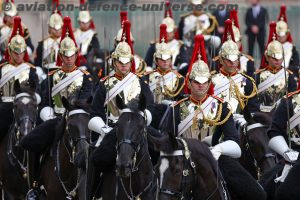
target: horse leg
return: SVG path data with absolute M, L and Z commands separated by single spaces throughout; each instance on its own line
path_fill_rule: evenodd
M 102 194 L 102 199 L 104 200 L 108 200 L 115 199 L 116 187 L 117 180 L 115 172 L 115 170 L 111 170 L 103 173 L 102 180 L 102 188 L 101 186 Z

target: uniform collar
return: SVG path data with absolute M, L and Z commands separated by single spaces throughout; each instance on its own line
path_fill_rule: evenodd
M 168 71 L 163 71 L 159 68 L 161 67 L 157 67 L 157 69 L 156 69 L 158 73 L 162 75 L 163 76 L 167 74 L 173 70 L 171 69 L 166 70 Z
M 78 66 L 74 65 L 69 69 L 64 69 L 62 65 L 61 70 L 66 73 L 70 73 L 76 70 L 78 68 L 76 67 Z
M 224 75 L 224 76 L 231 77 L 237 74 L 238 70 L 236 68 L 236 71 L 232 73 L 229 73 L 224 70 L 223 69 L 222 67 L 220 70 L 220 73 Z
M 189 98 L 190 100 L 190 101 L 197 105 L 201 105 L 202 103 L 206 101 L 209 96 L 207 93 L 206 95 L 202 100 L 198 100 L 192 97 L 192 96 L 191 94 Z
M 26 63 L 24 61 L 20 64 L 19 65 L 15 63 L 12 59 L 11 57 L 8 63 L 13 66 L 16 67 L 24 63 Z
M 120 81 L 126 77 L 128 75 L 124 75 L 118 72 L 115 72 L 114 76 Z
M 267 70 L 274 74 L 275 74 L 283 68 L 281 67 L 275 68 L 269 65 L 266 67 Z

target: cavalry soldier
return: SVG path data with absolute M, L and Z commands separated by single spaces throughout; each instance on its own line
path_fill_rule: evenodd
M 119 96 L 124 102 L 126 104 L 131 100 L 138 97 L 141 93 L 147 100 L 148 105 L 154 102 L 152 93 L 144 77 L 135 74 L 134 55 L 132 50 L 132 46 L 130 30 L 130 22 L 125 20 L 123 29 L 124 34 L 122 42 L 118 43 L 114 51 L 111 56 L 115 72 L 113 75 L 103 78 L 97 89 L 93 100 L 91 118 L 88 124 L 89 129 L 100 136 L 95 145 L 96 147 L 95 151 L 91 154 L 90 160 L 97 168 L 96 172 L 94 172 L 93 166 L 89 166 L 88 172 L 88 178 L 87 182 L 91 185 L 90 188 L 93 188 L 97 181 L 93 180 L 98 175 L 89 175 L 91 173 L 96 173 L 100 171 L 105 172 L 113 170 L 117 154 L 115 148 L 113 148 L 116 144 L 116 131 L 110 127 L 118 118 L 120 114 L 116 104 L 116 96 Z M 152 119 L 150 112 L 146 110 L 147 120 L 147 125 L 149 125 Z M 105 122 L 109 120 L 113 123 L 108 122 L 108 126 Z M 89 192 L 89 195 L 94 192 Z
M 242 44 L 242 36 L 240 32 L 240 28 L 238 20 L 238 14 L 236 10 L 231 10 L 230 13 L 230 19 L 232 22 L 232 27 L 234 36 L 234 40 L 235 42 L 238 46 L 240 52 L 242 52 L 243 49 Z M 240 68 L 239 66 L 240 72 L 241 72 L 246 74 L 251 77 L 253 77 L 255 70 L 254 64 L 254 60 L 251 56 L 244 53 L 241 53 L 240 60 Z
M 173 102 L 171 101 L 177 100 L 183 95 L 184 77 L 177 72 L 177 71 L 172 69 L 172 60 L 173 56 L 172 51 L 168 46 L 168 44 L 164 41 L 168 39 L 167 36 L 167 26 L 164 24 L 160 24 L 160 43 L 156 43 L 156 50 L 154 54 L 154 60 L 156 65 L 156 69 L 150 72 L 146 72 L 145 74 L 148 80 L 150 89 L 153 93 L 155 103 L 160 103 L 169 104 Z
M 62 33 L 62 39 L 59 46 L 59 57 L 57 60 L 57 69 L 51 71 L 48 78 L 44 80 L 42 84 L 45 84 L 42 98 L 42 102 L 40 114 L 40 117 L 44 122 L 35 128 L 35 129 L 22 139 L 21 144 L 23 148 L 31 152 L 29 155 L 29 160 L 31 160 L 29 168 L 30 184 L 31 189 L 27 195 L 27 199 L 37 199 L 39 195 L 38 181 L 39 165 L 39 155 L 45 152 L 51 145 L 55 137 L 55 128 L 61 119 L 63 113 L 65 113 L 65 109 L 62 104 L 62 96 L 69 100 L 85 100 L 90 98 L 92 94 L 93 82 L 90 74 L 86 70 L 84 66 L 79 67 L 79 63 L 80 63 L 78 55 L 79 49 L 76 44 L 72 29 L 70 17 L 64 17 L 64 23 Z M 50 88 L 47 86 L 50 82 Z
M 6 2 L 9 2 L 11 6 L 11 9 L 7 11 L 4 11 L 4 17 L 3 19 L 4 23 L 0 28 L 0 49 L 2 58 L 0 58 L 0 60 L 4 58 L 3 57 L 5 53 L 6 47 L 7 49 L 8 40 L 10 37 L 13 26 L 13 22 L 14 22 L 13 18 L 18 15 L 17 10 L 17 9 L 13 1 L 14 0 L 6 0 Z M 22 28 L 24 31 L 24 38 L 26 42 L 27 48 L 27 52 L 30 58 L 34 50 L 34 48 L 31 41 L 30 35 L 28 29 L 24 26 L 26 25 L 22 24 Z
M 214 35 L 215 30 L 218 25 L 216 18 L 210 14 L 205 12 L 194 9 L 195 10 L 191 13 L 186 14 L 182 16 L 181 17 L 181 18 L 178 29 L 179 39 L 182 40 L 188 49 L 188 53 L 192 53 L 194 35 L 201 34 L 205 37 L 206 47 L 210 48 L 215 50 L 216 49 L 220 46 L 221 40 L 219 37 Z M 193 3 L 193 5 L 195 9 L 197 5 L 206 3 L 205 2 L 205 0 L 189 0 L 192 5 Z M 214 57 L 213 55 L 209 55 L 210 57 Z
M 276 25 L 276 32 L 278 41 L 283 45 L 284 53 L 284 62 L 282 62 L 282 66 L 283 66 L 289 69 L 293 72 L 295 76 L 299 77 L 299 55 L 297 50 L 295 46 L 293 45 L 290 31 L 288 27 L 286 11 L 286 6 L 282 5 L 280 9 L 280 13 Z
M 299 183 L 299 177 L 295 172 L 299 171 L 299 161 L 298 157 L 300 149 L 299 127 L 300 121 L 299 113 L 300 109 L 300 85 L 298 82 L 298 89 L 295 91 L 290 93 L 286 96 L 283 97 L 276 109 L 272 118 L 272 123 L 270 127 L 267 132 L 270 139 L 269 143 L 269 147 L 285 159 L 283 170 L 280 176 L 276 176 L 275 183 L 279 183 L 286 182 L 278 188 L 276 193 L 278 199 L 296 199 L 299 195 L 299 191 L 293 190 L 292 186 L 297 187 L 297 183 Z M 289 173 L 294 174 L 288 176 Z M 287 144 L 291 144 L 290 146 Z
M 277 40 L 276 27 L 276 23 L 271 21 L 270 28 L 269 39 L 262 62 L 261 69 L 257 70 L 256 75 L 256 83 L 258 86 L 258 97 L 261 105 L 260 110 L 264 112 L 269 112 L 273 110 L 276 106 L 278 102 L 286 93 L 285 84 L 288 84 L 287 89 L 288 87 L 288 92 L 296 91 L 297 87 L 297 79 L 293 73 L 289 70 L 282 67 L 282 63 L 284 60 L 284 52 L 282 44 Z
M 249 175 L 240 165 L 235 159 L 241 157 L 241 150 L 239 144 L 238 134 L 234 124 L 232 113 L 229 104 L 220 98 L 213 95 L 213 84 L 208 65 L 202 59 L 207 60 L 204 52 L 204 39 L 201 35 L 195 37 L 195 46 L 186 81 L 186 87 L 190 94 L 189 96 L 173 104 L 176 127 L 175 133 L 178 133 L 178 136 L 197 138 L 209 145 L 213 157 L 218 161 L 223 177 L 227 183 L 228 188 L 241 199 L 265 199 L 265 194 L 254 178 Z M 217 127 L 221 129 L 222 135 L 217 135 L 213 134 L 213 130 Z M 246 184 L 251 185 L 250 190 L 240 190 Z M 238 172 L 239 179 L 232 177 L 232 174 Z M 211 141 L 207 139 L 207 135 L 213 135 L 213 140 Z M 199 40 L 202 47 L 200 52 L 197 48 Z M 173 113 L 168 116 L 173 116 Z
M 134 61 L 136 68 L 136 72 L 138 75 L 142 75 L 146 72 L 147 68 L 147 64 L 139 55 L 135 54 L 134 55 Z M 121 28 L 118 32 L 116 37 L 115 38 L 115 47 L 116 47 L 118 43 L 122 42 L 123 38 L 123 32 L 124 22 L 128 20 L 128 17 L 127 12 L 123 11 L 120 13 Z M 107 59 L 108 61 L 108 65 L 112 67 L 110 68 L 113 69 L 112 63 L 112 59 Z M 130 35 L 132 42 L 133 45 L 134 43 L 134 39 L 131 32 L 130 31 Z M 114 72 L 110 72 L 111 75 Z
M 171 51 L 172 55 L 172 64 L 175 68 L 176 69 L 181 72 L 181 73 L 184 77 L 186 74 L 187 69 L 188 65 L 188 57 L 185 46 L 184 45 L 182 41 L 175 38 L 177 28 L 176 27 L 174 19 L 172 17 L 172 11 L 170 6 L 170 2 L 166 2 L 166 6 L 170 9 L 165 11 L 165 15 L 163 20 L 161 24 L 165 24 L 167 27 L 167 37 L 165 38 L 165 42 L 167 46 L 167 48 Z M 145 60 L 148 66 L 156 68 L 155 67 L 156 63 L 155 61 L 154 54 L 157 47 L 156 46 L 161 42 L 159 41 L 152 41 L 146 55 Z
M 234 37 L 232 27 L 232 22 L 228 19 L 225 23 L 225 31 L 223 37 L 223 43 L 220 50 L 219 55 L 217 58 L 219 61 L 220 72 L 213 76 L 212 81 L 215 85 L 215 89 L 214 94 L 219 97 L 224 99 L 231 106 L 233 114 L 239 113 L 246 108 L 250 112 L 255 112 L 259 110 L 259 107 L 257 97 L 257 90 L 255 82 L 251 77 L 239 71 L 240 65 L 240 56 L 241 56 L 238 45 L 234 41 Z
M 62 28 L 63 24 L 63 20 L 60 12 L 55 9 L 48 22 L 48 30 L 49 36 L 39 42 L 37 47 L 35 56 L 34 61 L 35 66 L 39 66 L 42 67 L 45 74 L 45 79 L 47 73 L 56 67 L 56 62 L 58 55 L 59 45 L 61 38 Z M 58 0 L 53 0 L 53 7 L 56 2 L 56 8 L 58 5 Z
M 6 134 L 10 126 L 13 121 L 13 102 L 16 95 L 14 89 L 14 83 L 18 80 L 21 85 L 26 87 L 31 86 L 35 86 L 37 92 L 39 92 L 39 78 L 36 72 L 36 67 L 29 63 L 29 58 L 28 53 L 26 50 L 27 46 L 25 41 L 24 36 L 23 28 L 21 24 L 21 19 L 18 15 L 14 19 L 14 23 L 12 33 L 8 41 L 8 46 L 6 52 L 5 59 L 0 66 L 0 122 L 0 132 L 1 130 L 0 140 Z M 36 93 L 36 98 L 38 104 L 41 100 L 40 96 Z
M 74 37 L 75 35 L 76 42 L 80 49 L 80 54 L 84 57 L 87 62 L 86 64 L 89 68 L 91 73 L 92 73 L 96 81 L 97 79 L 99 70 L 100 71 L 102 71 L 102 68 L 104 63 L 103 58 L 103 54 L 100 49 L 100 46 L 95 29 L 96 28 L 93 20 L 89 12 L 87 11 L 80 11 L 79 14 L 78 19 L 79 27 L 74 33 Z M 80 0 L 81 5 L 85 4 L 85 0 Z

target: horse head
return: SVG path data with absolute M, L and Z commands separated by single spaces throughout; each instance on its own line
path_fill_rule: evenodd
M 18 142 L 22 137 L 26 135 L 34 128 L 36 120 L 36 117 L 38 113 L 38 104 L 39 104 L 41 100 L 39 95 L 35 93 L 35 85 L 31 85 L 30 87 L 21 87 L 21 86 L 18 80 L 16 80 L 14 84 L 15 98 L 13 104 L 13 110 L 16 127 L 18 128 L 17 137 Z
M 146 100 L 144 96 L 140 95 L 139 99 L 134 99 L 130 101 L 126 106 L 122 100 L 118 95 L 116 98 L 117 107 L 121 110 L 121 114 L 118 121 L 116 125 L 117 145 L 117 163 L 116 161 L 117 174 L 122 177 L 129 177 L 135 168 L 137 163 L 137 161 L 141 154 L 148 152 L 148 149 L 146 137 L 146 126 L 147 122 L 146 105 Z

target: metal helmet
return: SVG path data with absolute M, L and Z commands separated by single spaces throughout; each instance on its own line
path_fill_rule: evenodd
M 281 37 L 287 35 L 289 32 L 288 25 L 283 19 L 282 17 L 281 20 L 276 23 L 276 34 Z
M 78 52 L 79 48 L 78 48 L 76 43 L 74 37 L 71 24 L 71 19 L 68 17 L 64 17 L 64 23 L 62 33 L 62 37 L 59 48 L 59 53 L 62 55 L 69 57 L 73 55 Z
M 234 35 L 232 27 L 232 21 L 229 19 L 225 21 L 225 30 L 223 36 L 223 43 L 219 52 L 219 57 L 227 59 L 233 62 L 239 59 L 240 53 L 238 46 L 235 42 L 234 39 Z
M 54 12 L 50 17 L 48 25 L 50 26 L 48 27 L 54 28 L 52 29 L 58 30 L 62 28 L 63 24 L 63 20 L 61 16 L 61 15 L 56 12 Z
M 163 60 L 167 60 L 171 58 L 172 58 L 172 52 L 170 48 L 168 47 L 167 42 L 168 41 L 167 34 L 167 25 L 165 24 L 161 24 L 160 27 L 160 42 L 156 44 L 156 50 L 154 54 L 154 59 L 158 58 Z
M 278 59 L 278 60 L 283 58 L 283 48 L 282 44 L 278 41 L 276 40 L 276 36 L 274 33 L 273 37 L 273 41 L 268 44 L 265 54 L 268 56 L 269 56 L 273 58 Z
M 9 41 L 8 46 L 10 52 L 15 52 L 19 54 L 25 52 L 27 48 L 27 46 L 25 40 L 23 36 L 23 29 L 21 23 L 21 19 L 19 16 L 15 16 L 14 19 L 13 30 Z
M 79 12 L 78 21 L 85 23 L 87 23 L 91 21 L 92 19 L 92 18 L 89 12 L 87 11 L 81 11 Z
M 201 54 L 200 56 L 199 54 L 198 59 L 192 66 L 192 69 L 190 73 L 189 78 L 190 80 L 194 80 L 202 84 L 203 84 L 210 80 L 211 78 L 211 74 L 208 65 L 202 60 L 201 59 Z
M 15 5 L 13 0 L 6 0 L 6 3 L 10 3 L 11 7 L 9 10 L 4 10 L 4 15 L 6 15 L 12 17 L 16 16 L 18 14 L 17 9 Z
M 205 2 L 205 0 L 190 0 L 191 3 L 195 5 L 204 4 Z

